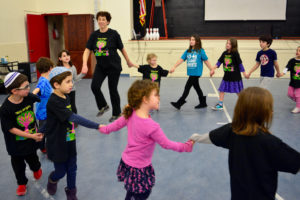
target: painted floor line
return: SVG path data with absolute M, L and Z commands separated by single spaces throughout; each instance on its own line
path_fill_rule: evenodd
M 50 196 L 46 189 L 42 187 L 40 183 L 33 178 L 33 174 L 32 174 L 31 170 L 28 169 L 28 167 L 26 167 L 26 175 L 27 177 L 31 177 L 31 179 L 35 188 L 41 193 L 44 198 L 44 199 L 51 200 L 56 200 L 51 196 Z

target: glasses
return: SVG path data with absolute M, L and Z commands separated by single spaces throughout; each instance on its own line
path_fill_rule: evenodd
M 29 83 L 28 85 L 23 86 L 25 87 L 16 88 L 16 90 L 25 90 L 30 88 L 30 87 Z

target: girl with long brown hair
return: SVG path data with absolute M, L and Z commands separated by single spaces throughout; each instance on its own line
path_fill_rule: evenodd
M 300 154 L 271 133 L 269 129 L 272 122 L 273 110 L 273 99 L 271 93 L 265 89 L 257 87 L 249 87 L 241 92 L 238 98 L 234 111 L 233 122 L 202 135 L 194 134 L 189 138 L 195 142 L 204 143 L 211 143 L 229 150 L 229 155 L 228 159 L 230 176 L 231 192 L 231 200 L 249 200 L 258 199 L 271 200 L 275 199 L 277 185 L 278 171 L 296 174 L 300 168 Z
M 213 69 L 208 60 L 208 58 L 206 54 L 204 49 L 202 47 L 201 38 L 197 35 L 192 35 L 190 39 L 190 44 L 189 48 L 185 51 L 181 57 L 170 70 L 170 73 L 173 73 L 178 66 L 186 60 L 187 62 L 187 74 L 189 77 L 186 83 L 183 94 L 182 95 L 177 102 L 171 102 L 171 105 L 180 110 L 181 106 L 186 102 L 185 100 L 188 95 L 191 88 L 193 86 L 197 93 L 199 101 L 199 104 L 194 108 L 197 109 L 207 107 L 206 100 L 206 96 L 204 96 L 199 84 L 199 78 L 201 77 L 203 69 L 203 62 L 205 63 L 207 67 L 211 70 Z
M 241 75 L 241 71 L 246 77 L 246 73 L 239 54 L 237 41 L 235 38 L 231 38 L 227 40 L 226 45 L 226 50 L 223 52 L 215 66 L 212 73 L 213 75 L 215 69 L 220 67 L 221 64 L 223 64 L 224 76 L 219 88 L 219 102 L 215 105 L 217 106 L 212 107 L 213 110 L 223 110 L 223 104 L 225 93 L 235 93 L 238 95 L 243 89 L 243 83 Z

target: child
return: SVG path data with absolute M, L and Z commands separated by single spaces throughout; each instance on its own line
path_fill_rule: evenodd
M 297 114 L 295 113 L 300 113 L 300 46 L 298 46 L 296 53 L 296 58 L 294 58 L 290 59 L 286 67 L 283 71 L 282 75 L 287 73 L 287 71 L 290 71 L 290 81 L 288 91 L 288 97 L 289 97 L 294 101 L 296 102 L 296 106 L 291 112 Z
M 63 67 L 54 67 L 49 75 L 50 83 L 53 89 L 53 92 L 50 97 L 47 104 L 47 122 L 44 128 L 46 137 L 46 146 L 48 158 L 54 163 L 54 171 L 50 173 L 48 179 L 47 190 L 50 195 L 55 195 L 57 188 L 57 182 L 67 174 L 67 186 L 65 190 L 67 196 L 67 200 L 77 200 L 76 193 L 76 176 L 77 166 L 76 162 L 77 158 L 76 154 L 76 137 L 74 127 L 74 122 L 89 128 L 99 129 L 99 125 L 84 118 L 72 112 L 69 98 L 67 94 L 71 92 L 73 84 L 71 71 Z
M 148 65 L 132 65 L 137 68 L 139 72 L 143 74 L 143 80 L 148 79 L 152 81 L 153 82 L 157 82 L 160 87 L 160 85 L 161 77 L 165 77 L 168 75 L 169 71 L 165 70 L 160 66 L 157 63 L 157 58 L 156 54 L 152 53 L 151 53 L 147 55 L 147 59 Z
M 159 89 L 157 85 L 149 80 L 138 80 L 133 83 L 128 92 L 128 104 L 123 111 L 123 116 L 107 126 L 101 125 L 100 132 L 107 134 L 119 130 L 125 126 L 127 126 L 128 132 L 128 143 L 125 150 L 123 152 L 121 160 L 117 172 L 118 180 L 124 182 L 124 186 L 127 191 L 125 200 L 136 199 L 143 200 L 148 198 L 155 183 L 155 174 L 151 162 L 156 142 L 163 148 L 179 152 L 191 152 L 193 144 L 191 141 L 184 143 L 175 142 L 171 141 L 165 136 L 158 123 L 152 120 L 149 115 L 149 110 L 159 109 Z
M 203 135 L 193 134 L 190 139 L 196 142 L 203 143 L 213 143 L 214 145 L 229 149 L 229 168 L 232 200 L 246 200 L 261 199 L 268 200 L 275 199 L 275 195 L 277 187 L 278 171 L 287 172 L 296 174 L 300 168 L 300 154 L 275 136 L 270 133 L 269 129 L 272 121 L 273 109 L 273 99 L 271 93 L 265 89 L 257 87 L 249 87 L 241 92 L 238 98 L 234 111 L 234 115 L 232 124 L 228 124 L 214 130 L 209 133 Z
M 259 40 L 260 42 L 260 46 L 262 50 L 257 53 L 256 60 L 256 64 L 250 70 L 246 77 L 246 79 L 250 77 L 252 72 L 253 72 L 260 66 L 261 66 L 261 70 L 260 77 L 261 75 L 260 81 L 260 85 L 258 86 L 265 88 L 269 88 L 270 85 L 273 77 L 274 77 L 274 65 L 277 73 L 275 77 L 280 77 L 281 74 L 277 60 L 277 55 L 275 51 L 271 49 L 270 48 L 270 47 L 272 43 L 272 37 L 270 36 L 260 36 Z
M 73 78 L 73 86 L 72 91 L 68 94 L 70 99 L 72 110 L 75 114 L 77 114 L 77 110 L 75 100 L 76 93 L 75 95 L 76 88 L 75 87 L 75 83 L 83 78 L 86 74 L 79 73 L 81 74 L 77 75 L 77 70 L 75 66 L 73 65 L 71 60 L 69 51 L 67 50 L 62 50 L 58 55 L 58 59 L 57 66 L 62 66 L 66 67 L 66 68 L 71 70 Z
M 39 79 L 36 88 L 31 92 L 39 96 L 41 100 L 40 102 L 36 103 L 36 118 L 38 119 L 39 127 L 41 127 L 45 124 L 47 117 L 46 106 L 49 98 L 52 92 L 52 88 L 48 79 L 49 79 L 49 74 L 51 70 L 54 66 L 54 64 L 50 59 L 45 57 L 40 57 L 36 64 L 37 69 L 41 75 Z M 45 144 L 45 138 L 43 138 L 42 142 L 41 140 L 40 148 L 43 153 L 46 153 Z
M 226 51 L 223 52 L 216 65 L 212 71 L 211 73 L 213 74 L 215 69 L 221 65 L 222 64 L 223 64 L 224 76 L 219 88 L 220 93 L 219 96 L 219 100 L 218 104 L 214 107 L 211 108 L 214 110 L 223 110 L 223 103 L 225 92 L 230 93 L 235 93 L 238 95 L 243 89 L 243 83 L 241 75 L 242 71 L 245 77 L 246 75 L 238 50 L 237 40 L 234 38 L 229 38 L 231 39 L 227 40 L 226 47 Z
M 24 75 L 17 72 L 11 72 L 5 76 L 4 85 L 9 94 L 2 105 L 0 113 L 1 117 L 1 126 L 5 141 L 8 154 L 11 156 L 11 162 L 17 181 L 18 187 L 15 193 L 19 196 L 25 195 L 27 191 L 26 187 L 28 180 L 25 174 L 26 167 L 25 160 L 31 171 L 33 171 L 33 176 L 37 181 L 42 175 L 42 171 L 40 162 L 36 152 L 38 146 L 36 142 L 41 141 L 43 137 L 42 133 L 37 133 L 36 130 L 37 130 L 35 116 L 33 110 L 33 105 L 36 101 L 40 101 L 38 97 L 29 93 L 30 89 L 28 78 Z
M 194 87 L 198 95 L 199 103 L 200 101 L 199 105 L 195 106 L 195 110 L 196 109 L 207 107 L 206 100 L 206 96 L 204 96 L 199 84 L 199 78 L 201 77 L 203 69 L 203 61 L 210 70 L 212 70 L 212 68 L 209 62 L 205 52 L 202 46 L 200 38 L 198 35 L 193 35 L 190 39 L 190 44 L 189 49 L 185 51 L 181 57 L 171 69 L 169 73 L 173 73 L 178 66 L 186 60 L 187 60 L 187 74 L 189 77 L 186 83 L 184 91 L 182 95 L 177 102 L 171 102 L 172 105 L 179 110 L 184 103 L 186 103 L 185 99 L 186 99 L 192 86 Z

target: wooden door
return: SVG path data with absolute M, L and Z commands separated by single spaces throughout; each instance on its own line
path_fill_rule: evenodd
M 93 20 L 94 16 L 89 14 L 81 14 L 79 15 L 70 15 L 64 16 L 64 31 L 65 49 L 67 49 L 70 53 L 73 64 L 76 66 L 78 73 L 80 73 L 82 66 L 82 59 L 83 53 L 86 47 L 86 44 L 88 40 L 90 35 L 94 30 L 94 22 Z M 88 61 L 88 69 L 89 67 L 88 74 L 84 77 L 87 78 L 91 78 L 93 73 L 96 62 L 95 63 L 95 58 L 92 53 L 91 53 L 90 57 Z

